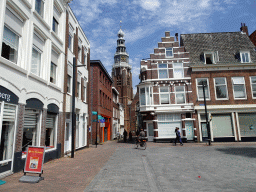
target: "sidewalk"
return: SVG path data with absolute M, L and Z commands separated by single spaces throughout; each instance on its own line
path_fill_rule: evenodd
M 108 141 L 102 145 L 98 145 L 98 147 L 93 146 L 89 148 L 74 152 L 75 153 L 74 159 L 68 158 L 64 158 L 56 159 L 52 161 L 45 163 L 43 167 L 44 174 L 41 175 L 45 178 L 38 183 L 23 183 L 19 182 L 19 178 L 23 176 L 23 172 L 16 173 L 1 180 L 6 181 L 6 184 L 0 186 L 0 191 L 9 191 L 7 192 L 18 191 L 26 192 L 29 191 L 46 191 L 44 192 L 59 191 L 63 192 L 68 191 L 75 191 L 73 192 L 83 191 L 108 160 L 113 153 L 115 152 L 116 148 L 116 141 Z

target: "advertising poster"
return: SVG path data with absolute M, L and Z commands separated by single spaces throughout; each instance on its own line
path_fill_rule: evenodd
M 44 160 L 45 147 L 37 147 L 29 146 L 27 151 L 27 155 L 26 159 L 25 168 L 24 172 L 41 173 L 42 173 L 43 164 Z

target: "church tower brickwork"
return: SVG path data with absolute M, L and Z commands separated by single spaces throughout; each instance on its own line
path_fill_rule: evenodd
M 130 125 L 131 118 L 130 111 L 131 105 L 133 98 L 132 76 L 132 72 L 131 71 L 132 67 L 129 63 L 129 55 L 126 51 L 125 41 L 124 36 L 124 32 L 120 29 L 117 35 L 117 37 L 118 35 L 116 52 L 114 56 L 114 63 L 112 69 L 112 78 L 114 82 L 114 87 L 118 90 L 119 94 L 119 102 L 123 104 L 124 106 L 124 129 L 129 132 L 135 130 L 135 128 L 131 128 Z

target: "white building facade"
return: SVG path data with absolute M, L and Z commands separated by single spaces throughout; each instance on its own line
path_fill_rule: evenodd
M 88 121 L 88 99 L 87 86 L 89 78 L 88 75 L 88 69 L 90 61 L 89 56 L 90 48 L 90 44 L 84 32 L 78 22 L 69 6 L 67 9 L 67 25 L 66 38 L 67 46 L 66 51 L 67 59 L 66 57 L 65 80 L 64 91 L 65 93 L 64 100 L 66 100 L 65 105 L 65 127 L 64 150 L 65 155 L 71 151 L 72 121 L 72 102 L 73 76 L 73 63 L 75 58 L 76 65 L 82 67 L 76 67 L 76 75 L 75 79 L 76 83 L 75 92 L 75 105 L 76 121 L 75 148 L 78 149 L 83 147 L 88 146 L 88 127 L 87 129 Z
M 4 176 L 23 169 L 28 145 L 38 146 L 46 146 L 45 162 L 51 159 L 60 157 L 61 146 L 60 139 L 61 120 L 63 115 L 63 80 L 64 76 L 66 11 L 67 1 L 59 0 L 25 0 L 21 1 L 15 0 L 1 0 L 0 5 L 0 44 L 1 42 L 0 50 L 1 54 L 0 59 L 0 135 L 1 142 L 0 155 L 0 177 Z

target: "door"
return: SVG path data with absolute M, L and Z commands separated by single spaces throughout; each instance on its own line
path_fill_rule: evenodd
M 193 125 L 193 121 L 185 121 L 185 125 L 186 131 L 187 140 L 194 140 L 194 134 Z
M 106 127 L 104 127 L 104 142 L 108 141 L 108 128 Z
M 153 141 L 154 135 L 153 123 L 147 123 L 147 133 L 148 141 Z
M 206 122 L 202 122 L 201 125 L 202 139 L 204 141 L 208 139 L 207 125 Z
M 71 122 L 66 122 L 65 131 L 65 141 L 64 152 L 72 151 L 71 150 Z

